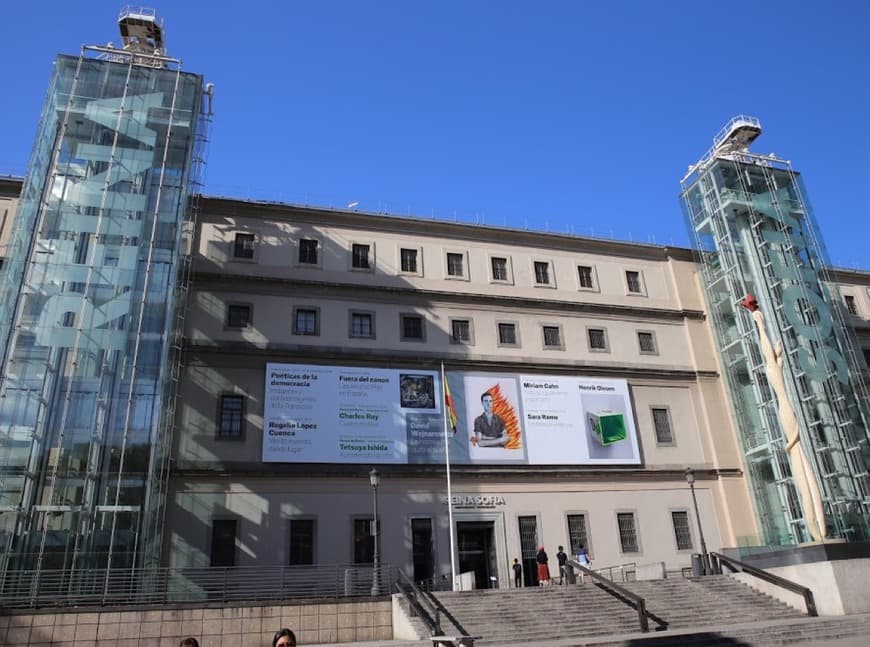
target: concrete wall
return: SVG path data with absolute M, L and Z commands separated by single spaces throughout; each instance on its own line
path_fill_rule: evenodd
M 138 611 L 117 611 L 0 615 L 0 645 L 11 647 L 50 645 L 56 647 L 175 647 L 183 637 L 192 636 L 199 640 L 201 647 L 269 647 L 275 631 L 287 626 L 295 632 L 300 645 L 393 639 L 391 600 L 381 600 L 371 602 L 346 602 L 259 607 L 169 609 Z

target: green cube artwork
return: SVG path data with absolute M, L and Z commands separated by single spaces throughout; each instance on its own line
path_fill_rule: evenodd
M 624 414 L 608 410 L 601 410 L 596 412 L 587 412 L 587 418 L 589 425 L 590 431 L 600 444 L 606 446 L 627 439 L 627 433 Z

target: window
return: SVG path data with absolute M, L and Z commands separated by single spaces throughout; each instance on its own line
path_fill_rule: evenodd
M 358 518 L 353 520 L 354 564 L 372 563 L 374 554 L 374 538 L 372 532 L 372 517 Z
M 400 314 L 401 332 L 401 339 L 406 340 L 421 341 L 425 339 L 424 330 L 424 320 L 422 316 L 414 314 Z
M 247 304 L 228 304 L 227 311 L 226 328 L 246 328 L 250 326 L 251 322 L 251 315 L 252 307 Z
M 210 565 L 213 567 L 231 567 L 235 566 L 235 562 L 236 552 L 235 545 L 237 533 L 237 521 L 234 519 L 215 519 L 212 523 L 212 535 Z
M 470 320 L 464 319 L 455 319 L 451 321 L 451 338 L 453 343 L 470 344 L 472 340 L 471 329 L 471 324 Z
M 319 263 L 318 256 L 318 248 L 319 242 L 315 239 L 300 239 L 299 244 L 299 255 L 298 262 L 301 264 L 317 265 Z
M 507 258 L 503 257 L 492 257 L 491 260 L 492 280 L 497 281 L 509 281 Z
M 460 253 L 447 253 L 447 274 L 451 277 L 465 277 L 464 268 L 464 255 Z
M 222 395 L 220 399 L 220 404 L 219 417 L 217 429 L 217 437 L 221 439 L 233 439 L 238 440 L 243 438 L 244 406 L 244 397 L 239 395 Z
M 639 552 L 638 540 L 636 530 L 634 513 L 629 512 L 627 513 L 617 513 L 617 518 L 621 549 L 622 553 L 635 553 Z
M 370 246 L 367 244 L 352 244 L 352 267 L 356 269 L 370 269 Z
M 315 520 L 311 519 L 291 519 L 289 522 L 289 559 L 288 564 L 292 566 L 295 565 L 311 565 L 315 563 L 314 557 L 315 537 Z
M 572 557 L 576 556 L 581 545 L 589 552 L 589 546 L 587 536 L 586 519 L 585 514 L 568 514 L 567 517 L 570 549 L 570 553 Z
M 593 289 L 594 287 L 593 268 L 590 266 L 578 265 L 578 275 L 580 287 L 584 289 Z
M 672 511 L 671 513 L 677 548 L 679 550 L 693 550 L 693 545 L 689 523 L 688 514 L 686 511 Z
M 670 416 L 668 408 L 660 407 L 652 407 L 652 416 L 657 444 L 673 444 L 674 442 L 671 426 Z
M 544 346 L 548 348 L 559 348 L 562 346 L 561 335 L 561 331 L 559 326 L 546 325 L 542 326 Z
M 427 580 L 434 576 L 434 549 L 432 535 L 432 520 L 428 518 L 412 518 L 411 522 L 413 575 L 415 583 Z
M 499 345 L 513 346 L 517 345 L 516 324 L 512 323 L 498 323 L 498 339 Z
M 601 328 L 589 328 L 587 330 L 589 346 L 590 350 L 607 350 L 607 344 L 606 331 Z
M 848 311 L 850 315 L 856 316 L 858 313 L 854 295 L 845 295 L 844 300 Z
M 351 317 L 350 336 L 360 338 L 374 338 L 374 317 L 372 313 L 362 312 L 352 312 Z
M 418 249 L 401 248 L 400 253 L 400 261 L 401 271 L 407 273 L 418 273 Z
M 294 310 L 293 329 L 293 334 L 298 335 L 319 335 L 318 316 L 318 309 L 311 307 L 299 307 Z
M 233 257 L 241 259 L 254 259 L 255 234 L 236 233 L 235 236 L 233 248 Z
M 537 285 L 550 285 L 550 280 L 549 263 L 542 261 L 534 261 L 534 267 L 535 281 Z
M 638 294 L 642 294 L 643 290 L 640 272 L 636 271 L 626 271 L 625 275 L 626 277 L 626 282 L 629 293 Z
M 637 333 L 640 352 L 642 354 L 657 354 L 657 350 L 656 346 L 654 332 L 642 331 Z

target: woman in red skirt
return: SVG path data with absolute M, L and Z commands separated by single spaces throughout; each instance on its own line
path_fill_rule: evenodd
M 536 557 L 537 565 L 538 563 L 537 570 L 538 582 L 539 586 L 544 586 L 550 581 L 550 575 L 548 565 L 548 557 L 543 546 L 539 546 Z

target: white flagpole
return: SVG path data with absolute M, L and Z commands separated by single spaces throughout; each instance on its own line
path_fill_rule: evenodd
M 450 468 L 449 441 L 450 437 L 448 427 L 449 413 L 446 396 L 447 392 L 447 384 L 443 360 L 441 366 L 442 389 L 443 395 L 443 407 L 445 454 L 447 481 L 447 497 L 449 526 L 452 590 L 457 591 L 456 572 L 456 566 L 455 535 L 453 515 L 452 498 L 452 490 Z

